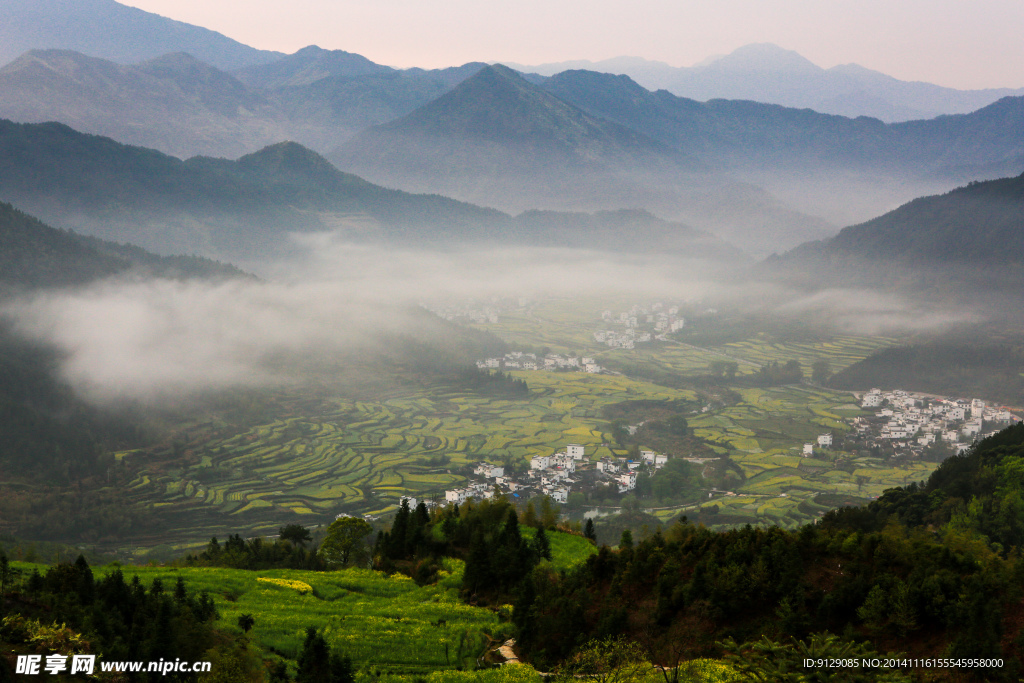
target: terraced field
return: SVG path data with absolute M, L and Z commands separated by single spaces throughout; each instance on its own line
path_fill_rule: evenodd
M 547 454 L 570 443 L 583 443 L 589 456 L 623 455 L 606 445 L 609 437 L 601 431 L 607 424 L 600 416 L 603 405 L 633 399 L 693 399 L 695 394 L 615 376 L 539 372 L 520 374 L 530 381 L 531 399 L 514 401 L 461 393 L 434 392 L 375 402 L 338 400 L 330 413 L 276 420 L 224 439 L 207 440 L 192 458 L 194 464 L 178 470 L 146 471 L 129 485 L 139 499 L 176 513 L 190 512 L 188 534 L 198 541 L 223 532 L 223 517 L 228 516 L 235 528 L 264 533 L 291 519 L 314 525 L 339 512 L 375 513 L 395 508 L 401 496 L 434 497 L 466 480 L 458 470 L 482 459 L 523 463 L 535 454 Z M 212 521 L 209 512 L 219 513 L 220 521 Z M 139 454 L 120 454 L 129 460 Z
M 535 371 L 514 373 L 531 387 L 529 399 L 509 400 L 438 389 L 413 389 L 375 401 L 330 399 L 315 410 L 303 407 L 286 413 L 285 417 L 231 434 L 218 433 L 190 444 L 185 465 L 174 469 L 143 467 L 129 487 L 132 495 L 180 520 L 176 543 L 197 542 L 230 530 L 269 534 L 283 523 L 318 524 L 340 512 L 376 514 L 393 510 L 402 495 L 432 498 L 464 482 L 465 465 L 484 459 L 522 467 L 530 456 L 552 452 L 568 443 L 583 443 L 589 458 L 625 454 L 611 447 L 603 406 L 633 400 L 708 400 L 693 390 L 671 388 L 620 375 Z M 792 525 L 817 513 L 812 499 L 819 494 L 871 497 L 887 488 L 927 477 L 930 465 L 915 465 L 899 471 L 869 460 L 855 463 L 855 473 L 836 469 L 834 460 L 846 458 L 848 471 L 850 454 L 832 453 L 820 458 L 802 458 L 799 449 L 825 431 L 845 431 L 845 420 L 862 414 L 849 394 L 799 386 L 758 389 L 730 386 L 741 400 L 691 417 L 690 427 L 715 453 L 728 456 L 745 478 L 733 495 L 717 504 L 745 520 Z M 635 350 L 609 349 L 592 341 L 603 309 L 628 308 L 629 303 L 551 301 L 510 313 L 485 327 L 514 343 L 597 356 L 600 363 L 621 359 L 626 367 L 652 370 L 679 378 L 704 376 L 710 363 L 727 357 L 738 362 L 741 376 L 769 362 L 797 359 L 809 374 L 811 364 L 825 358 L 835 372 L 896 341 L 888 338 L 844 335 L 780 342 L 756 336 L 705 349 L 676 342 L 639 345 Z M 146 454 L 121 453 L 119 460 L 145 462 Z M 657 511 L 666 519 L 673 511 Z

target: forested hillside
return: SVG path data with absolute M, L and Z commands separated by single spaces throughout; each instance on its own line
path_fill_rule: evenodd
M 878 652 L 903 652 L 912 657 L 1004 657 L 1004 668 L 972 672 L 977 680 L 1015 680 L 1020 670 L 1023 565 L 1017 550 L 1024 541 L 1021 501 L 1024 484 L 1024 426 L 1017 425 L 991 437 L 966 454 L 948 459 L 925 484 L 892 490 L 865 508 L 848 508 L 830 512 L 817 523 L 791 532 L 775 528 L 743 528 L 717 534 L 685 521 L 635 542 L 625 535 L 617 550 L 604 549 L 576 571 L 562 576 L 536 571 L 521 593 L 513 615 L 520 630 L 519 644 L 539 666 L 552 666 L 589 639 L 625 634 L 643 645 L 654 661 L 671 664 L 693 657 L 722 654 L 721 642 L 729 637 L 741 642 L 768 636 L 775 639 L 802 638 L 825 631 L 872 644 Z

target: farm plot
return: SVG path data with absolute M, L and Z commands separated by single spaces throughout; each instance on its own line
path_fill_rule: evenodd
M 300 651 L 307 626 L 316 626 L 332 647 L 351 657 L 356 668 L 378 667 L 396 672 L 421 673 L 471 665 L 483 650 L 488 635 L 500 627 L 497 615 L 492 611 L 463 604 L 457 597 L 463 563 L 457 560 L 446 560 L 446 576 L 435 585 L 421 587 L 404 575 L 389 576 L 366 569 L 349 569 L 333 572 L 285 570 L 250 571 L 221 568 L 172 568 L 129 566 L 120 568 L 128 580 L 137 574 L 147 585 L 157 577 L 170 586 L 181 576 L 190 590 L 208 592 L 214 599 L 224 627 L 233 628 L 241 614 L 251 614 L 256 620 L 250 636 L 265 651 L 278 653 L 294 662 Z
M 799 361 L 808 377 L 813 363 L 819 360 L 828 360 L 832 372 L 837 372 L 866 358 L 877 350 L 895 345 L 899 340 L 886 337 L 840 335 L 823 339 L 810 339 L 806 341 L 768 341 L 756 338 L 732 342 L 711 349 L 760 366 L 774 361 L 782 364 L 791 360 Z

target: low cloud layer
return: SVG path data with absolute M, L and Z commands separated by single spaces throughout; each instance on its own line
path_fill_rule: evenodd
M 63 376 L 86 398 L 152 400 L 231 388 L 284 385 L 293 381 L 280 361 L 372 347 L 380 333 L 415 330 L 415 323 L 403 318 L 409 304 L 490 296 L 541 297 L 549 295 L 620 299 L 624 296 L 706 301 L 746 311 L 775 310 L 781 315 L 810 316 L 849 332 L 877 333 L 900 329 L 933 329 L 970 320 L 968 316 L 918 309 L 892 295 L 833 290 L 802 297 L 774 285 L 716 281 L 700 263 L 666 259 L 619 257 L 612 254 L 563 249 L 527 249 L 403 252 L 342 244 L 322 236 L 303 238 L 310 258 L 268 268 L 265 281 L 200 282 L 111 280 L 78 290 L 37 293 L 8 303 L 1 311 L 24 336 L 55 346 L 63 355 Z

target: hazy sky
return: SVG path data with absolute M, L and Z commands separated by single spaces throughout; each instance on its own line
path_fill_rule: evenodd
M 597 60 L 628 54 L 684 67 L 750 43 L 769 42 L 797 51 L 823 68 L 853 62 L 907 80 L 922 80 L 958 88 L 1024 87 L 1024 0 L 685 0 L 639 0 L 632 2 L 601 0 L 359 0 L 119 0 L 125 4 L 216 30 L 253 47 L 291 52 L 310 44 L 359 53 L 377 62 L 399 67 L 442 67 L 473 61 L 507 61 L 529 64 L 575 59 Z

